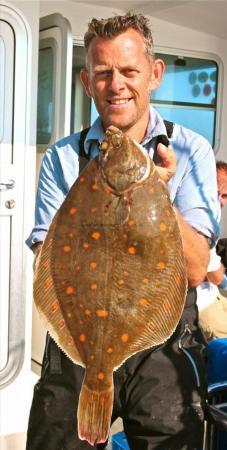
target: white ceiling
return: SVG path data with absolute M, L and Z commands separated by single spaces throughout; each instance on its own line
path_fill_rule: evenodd
M 164 20 L 183 26 L 198 30 L 206 33 L 213 34 L 220 38 L 227 39 L 227 0 L 143 0 L 121 0 L 80 0 L 84 4 L 98 5 L 126 11 L 131 10 L 155 17 Z

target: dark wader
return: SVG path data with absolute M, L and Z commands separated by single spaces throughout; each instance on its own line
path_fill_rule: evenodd
M 131 450 L 149 450 L 153 449 L 168 450 L 201 450 L 203 438 L 203 404 L 206 392 L 205 362 L 206 344 L 201 331 L 198 327 L 198 316 L 196 304 L 196 289 L 190 289 L 186 301 L 186 306 L 179 324 L 173 336 L 163 345 L 139 353 L 128 359 L 114 374 L 114 402 L 112 422 L 118 417 L 122 417 L 125 431 Z M 85 441 L 79 440 L 76 429 L 77 423 L 77 408 L 79 395 L 84 375 L 84 369 L 72 363 L 56 346 L 52 339 L 48 336 L 43 362 L 41 378 L 35 387 L 29 422 L 26 450 L 75 450 L 104 449 L 104 445 L 91 446 Z M 169 131 L 167 127 L 169 138 L 172 132 L 172 123 Z M 82 160 L 86 157 L 82 152 Z M 81 136 L 84 139 L 86 132 Z
M 115 393 L 113 413 L 113 422 L 118 416 L 122 417 L 129 445 L 132 450 L 148 450 L 153 449 L 170 450 L 201 450 L 203 437 L 203 400 L 206 391 L 205 372 L 205 357 L 206 343 L 200 330 L 197 325 L 196 290 L 192 289 L 187 296 L 187 304 L 179 324 L 173 336 L 164 345 L 141 352 L 128 359 L 114 374 Z M 59 351 L 52 339 L 48 337 L 41 378 L 35 387 L 28 429 L 27 450 L 67 450 L 104 449 L 102 445 L 93 447 L 84 441 L 79 440 L 76 431 L 77 420 L 76 415 L 79 395 L 84 374 L 84 369 L 72 363 L 63 353 Z M 195 361 L 198 373 L 194 370 L 190 357 Z

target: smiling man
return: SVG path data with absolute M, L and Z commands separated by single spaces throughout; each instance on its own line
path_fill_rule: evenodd
M 145 350 L 129 358 L 114 374 L 115 396 L 112 420 L 122 417 L 129 445 L 132 450 L 174 450 L 178 449 L 201 450 L 203 437 L 204 401 L 206 392 L 204 352 L 206 344 L 198 325 L 195 287 L 205 278 L 209 257 L 209 246 L 215 243 L 219 230 L 217 220 L 219 216 L 215 163 L 212 149 L 207 141 L 195 133 L 176 124 L 168 132 L 172 150 L 159 143 L 157 150 L 163 162 L 158 168 L 160 175 L 168 184 L 171 199 L 175 207 L 182 236 L 189 285 L 185 309 L 177 329 L 169 341 L 158 348 Z M 79 174 L 79 156 L 83 151 L 88 159 L 97 156 L 106 129 L 110 124 L 118 127 L 142 145 L 152 159 L 154 155 L 158 135 L 167 135 L 166 125 L 161 117 L 150 104 L 150 98 L 161 82 L 165 67 L 163 61 L 155 58 L 149 21 L 144 16 L 129 14 L 108 19 L 92 20 L 85 35 L 86 66 L 81 72 L 81 78 L 88 96 L 94 100 L 99 116 L 82 141 L 80 132 L 65 138 L 50 147 L 44 157 L 40 174 L 36 208 L 36 224 L 26 243 L 37 253 L 44 239 L 51 220 Z M 28 430 L 27 450 L 78 450 L 94 448 L 79 439 L 76 431 L 75 409 L 85 371 L 70 361 L 48 337 L 41 379 L 35 389 Z M 199 372 L 195 374 L 191 361 L 186 355 L 192 353 Z M 103 444 L 97 444 L 95 448 L 100 449 L 104 448 Z M 185 345 L 187 352 L 181 350 Z

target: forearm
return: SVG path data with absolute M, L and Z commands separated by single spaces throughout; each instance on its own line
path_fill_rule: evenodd
M 186 264 L 186 268 L 189 285 L 195 287 L 199 285 L 204 279 L 206 277 L 209 260 L 209 246 L 206 237 L 200 234 L 194 230 L 191 226 L 186 223 L 180 213 L 175 209 L 183 243 L 183 246 Z

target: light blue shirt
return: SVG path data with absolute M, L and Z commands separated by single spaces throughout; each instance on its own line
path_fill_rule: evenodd
M 177 168 L 175 173 L 168 184 L 171 200 L 188 224 L 215 242 L 219 234 L 220 207 L 217 196 L 216 168 L 213 150 L 206 139 L 194 132 L 175 123 L 169 145 L 175 150 L 177 161 Z M 79 174 L 79 161 L 78 157 L 80 132 L 62 139 L 50 147 L 45 153 L 41 167 L 36 201 L 35 220 L 35 226 L 26 242 L 29 247 L 36 243 L 44 240 L 51 221 Z M 149 124 L 145 138 L 141 144 L 146 148 L 152 159 L 154 151 L 150 142 L 152 138 L 161 134 L 166 134 L 166 128 L 161 117 L 155 109 L 151 107 Z M 99 117 L 91 127 L 86 137 L 84 145 L 85 153 L 89 151 L 92 159 L 98 154 L 99 144 L 103 141 L 104 133 Z

